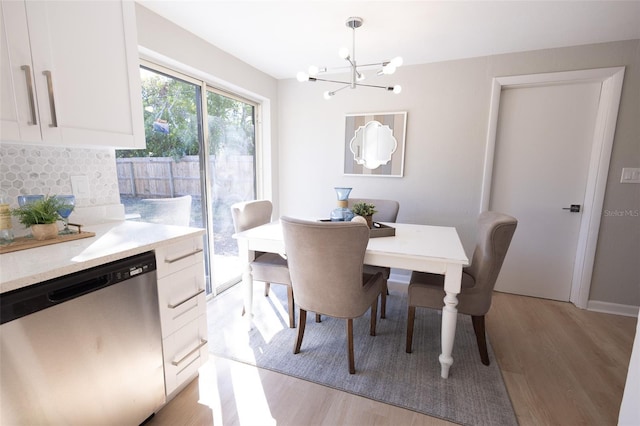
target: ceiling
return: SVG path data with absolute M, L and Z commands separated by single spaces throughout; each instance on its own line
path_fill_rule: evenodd
M 341 67 L 347 64 L 337 53 L 342 46 L 351 49 L 352 30 L 344 25 L 348 17 L 355 16 L 363 18 L 364 25 L 356 30 L 356 59 L 359 64 L 379 62 L 401 55 L 405 65 L 425 63 L 514 52 L 640 38 L 640 1 L 401 1 L 306 1 L 302 0 L 280 1 L 245 1 L 135 0 L 140 4 L 184 28 L 230 54 L 278 79 L 295 78 L 297 72 L 307 70 L 309 65 Z

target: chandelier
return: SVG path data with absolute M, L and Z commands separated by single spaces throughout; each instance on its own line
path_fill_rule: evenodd
M 402 58 L 398 56 L 389 61 L 360 65 L 357 64 L 355 54 L 355 30 L 363 25 L 363 19 L 359 17 L 349 17 L 346 22 L 346 26 L 352 29 L 352 47 L 351 52 L 346 48 L 341 48 L 338 53 L 340 57 L 346 60 L 350 64 L 344 67 L 335 68 L 334 70 L 338 70 L 348 68 L 350 71 L 350 81 L 343 81 L 321 78 L 317 76 L 328 71 L 332 71 L 325 67 L 321 68 L 314 66 L 310 66 L 308 72 L 299 72 L 296 79 L 301 82 L 310 81 L 312 82 L 319 81 L 342 84 L 343 86 L 335 90 L 324 92 L 324 98 L 328 100 L 332 98 L 336 93 L 346 88 L 354 89 L 359 86 L 367 87 L 380 88 L 398 94 L 402 89 L 400 85 L 386 86 L 361 83 L 365 78 L 361 70 L 365 68 L 369 68 L 380 67 L 375 75 L 389 75 L 394 73 L 397 67 L 401 66 L 403 62 Z

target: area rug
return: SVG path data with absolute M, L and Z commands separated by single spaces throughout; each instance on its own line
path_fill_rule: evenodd
M 369 312 L 354 321 L 355 375 L 349 375 L 347 366 L 345 321 L 324 316 L 321 323 L 316 323 L 312 312 L 308 316 L 301 353 L 294 355 L 293 350 L 297 329 L 289 329 L 287 311 L 285 286 L 272 285 L 270 297 L 264 297 L 261 283 L 255 286 L 253 327 L 249 331 L 242 313 L 242 287 L 236 286 L 210 301 L 208 306 L 209 350 L 214 355 L 246 363 L 365 397 L 464 425 L 517 425 L 516 417 L 492 351 L 489 346 L 490 366 L 484 366 L 480 361 L 470 318 L 459 314 L 453 353 L 454 362 L 448 379 L 441 379 L 438 358 L 440 351 L 440 311 L 417 309 L 412 354 L 405 353 L 406 323 L 406 293 L 392 292 L 387 298 L 387 318 L 378 320 L 376 336 L 369 336 Z

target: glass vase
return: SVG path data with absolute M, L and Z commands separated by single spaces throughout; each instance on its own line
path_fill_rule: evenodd
M 332 210 L 330 217 L 331 221 L 350 221 L 354 216 L 353 212 L 348 208 L 348 198 L 352 188 L 344 187 L 335 187 L 337 198 L 337 207 Z

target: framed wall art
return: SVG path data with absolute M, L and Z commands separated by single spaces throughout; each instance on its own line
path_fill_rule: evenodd
M 390 177 L 403 177 L 407 112 L 385 112 L 378 113 L 347 114 L 345 122 L 344 167 L 344 175 Z

